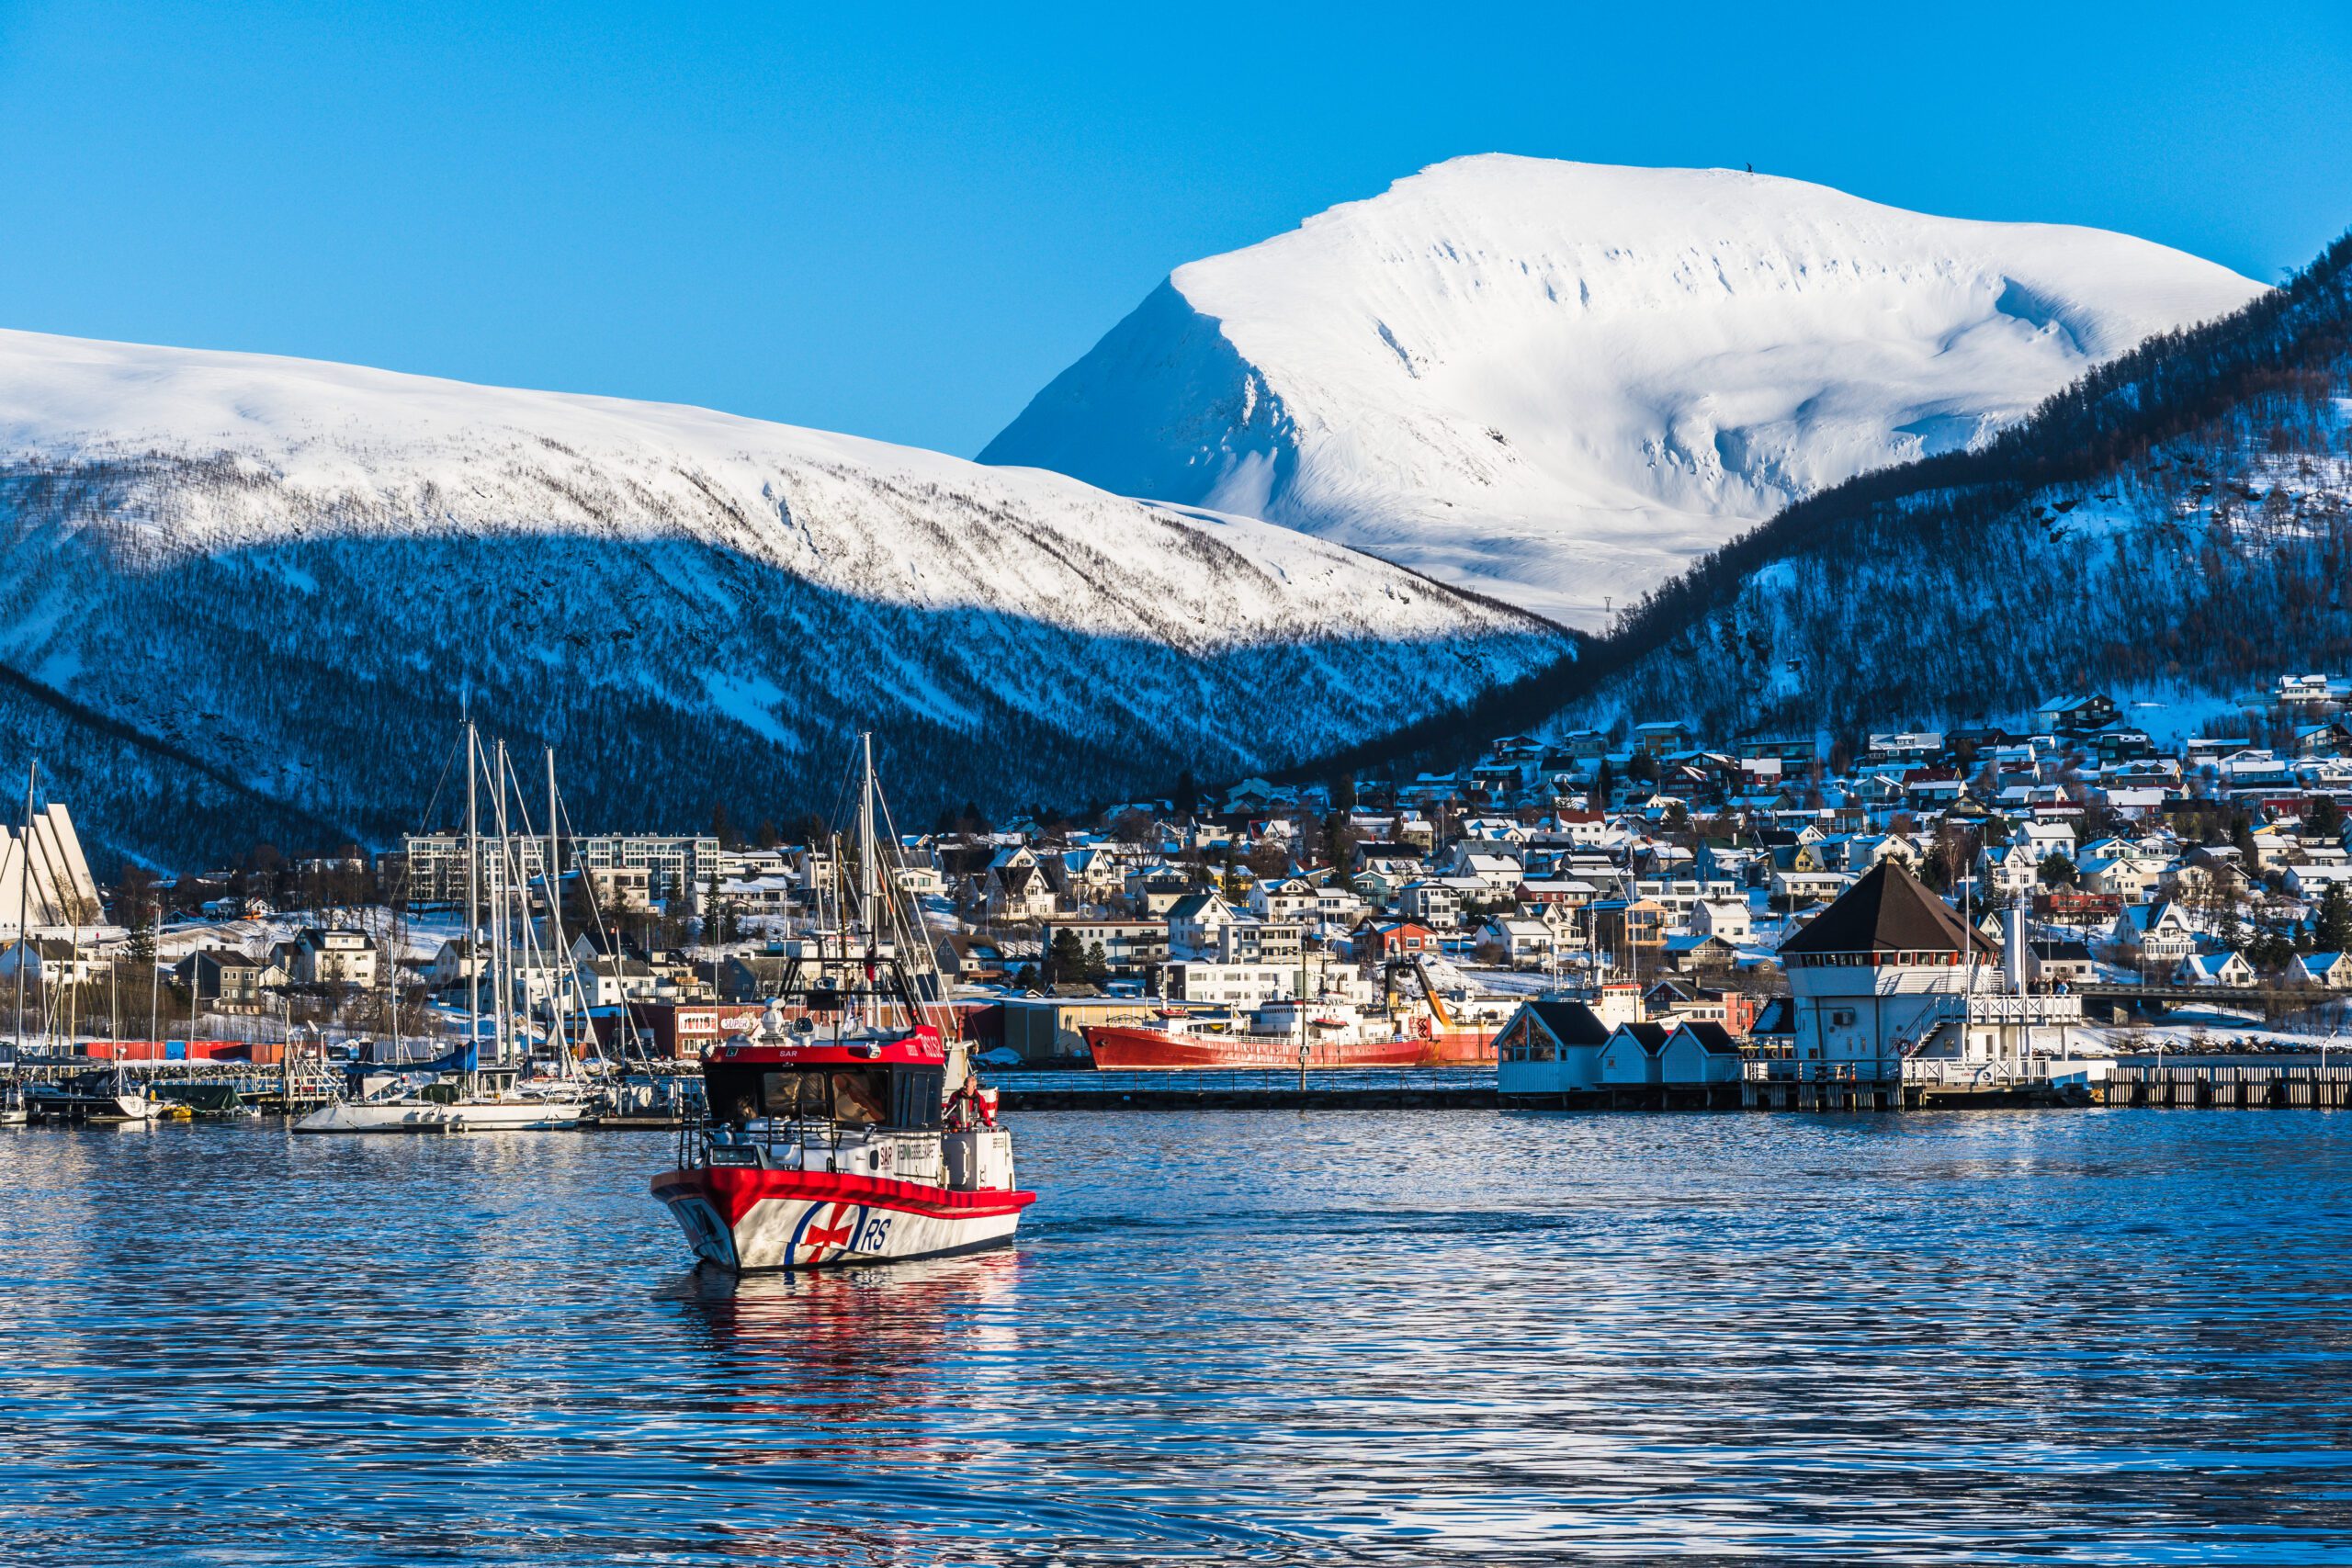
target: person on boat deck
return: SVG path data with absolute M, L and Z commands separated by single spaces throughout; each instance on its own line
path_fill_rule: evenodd
M 879 1123 L 884 1118 L 881 1104 L 861 1073 L 839 1072 L 832 1075 L 834 1093 L 834 1120 L 845 1125 L 871 1125 Z

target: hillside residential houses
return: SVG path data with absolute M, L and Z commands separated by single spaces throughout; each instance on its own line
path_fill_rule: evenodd
M 2159 743 L 2129 704 L 2095 692 L 2053 694 L 2018 728 L 1918 724 L 1861 735 L 1710 736 L 1670 714 L 1503 738 L 1461 763 L 1312 782 L 1250 778 L 1192 801 L 1131 800 L 1080 818 L 959 825 L 902 837 L 900 886 L 917 902 L 956 1000 L 983 1036 L 1010 1003 L 1049 1012 L 1089 998 L 1244 1008 L 1334 984 L 1419 986 L 1416 968 L 1488 998 L 1630 985 L 1630 1008 L 1604 1018 L 1521 1009 L 1520 1049 L 1549 1052 L 1546 1082 L 1665 1086 L 1724 1071 L 1723 1043 L 1756 1034 L 1844 1063 L 1949 1050 L 1956 1070 L 1995 1048 L 1940 996 L 1971 942 L 2007 950 L 2008 920 L 2021 920 L 2016 986 L 2060 1000 L 2114 987 L 2352 990 L 2352 676 L 2299 671 L 2220 712 L 2203 734 Z M 508 964 L 521 1004 L 573 983 L 601 1014 L 702 1009 L 664 1037 L 697 1043 L 710 1018 L 772 995 L 797 944 L 825 930 L 842 870 L 822 843 L 741 843 L 718 835 L 620 834 L 564 840 L 550 879 L 544 840 L 514 843 L 537 914 Z M 387 992 L 458 1008 L 474 992 L 485 953 L 452 933 L 469 877 L 463 837 L 414 834 L 371 863 L 358 852 L 305 858 L 275 881 L 241 869 L 180 878 L 157 972 L 187 1006 L 215 1012 L 336 1010 Z M 34 984 L 90 986 L 129 950 L 127 926 L 65 844 L 71 823 L 53 812 L 37 827 L 34 850 L 0 842 L 0 892 L 21 862 L 33 940 L 12 950 Z M 372 881 L 434 933 L 388 949 L 381 923 L 299 898 L 297 874 Z M 1847 990 L 1872 973 L 1893 991 Z M 1074 1038 L 1056 1021 L 1037 1040 Z

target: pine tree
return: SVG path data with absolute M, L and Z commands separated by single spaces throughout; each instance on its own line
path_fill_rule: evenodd
M 1047 953 L 1047 972 L 1050 984 L 1074 983 L 1084 979 L 1087 964 L 1087 954 L 1076 932 L 1066 927 L 1057 931 Z
M 2344 883 L 2332 881 L 2325 887 L 2316 911 L 2313 938 L 2314 951 L 2331 953 L 2352 951 L 2352 892 Z

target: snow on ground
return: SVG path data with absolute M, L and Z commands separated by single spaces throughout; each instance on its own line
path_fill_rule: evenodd
M 2080 374 L 2154 333 L 2233 311 L 2263 287 L 2212 264 L 2128 236 L 2077 227 L 1969 221 L 1913 214 L 1794 180 L 1722 170 L 1641 170 L 1490 154 L 1443 163 L 1255 246 L 1184 265 L 990 443 L 982 460 L 1058 469 L 1119 492 L 1257 515 L 1330 537 L 1590 628 L 1602 625 L 1605 595 L 1622 603 L 1796 497 L 1871 468 L 1974 443 Z

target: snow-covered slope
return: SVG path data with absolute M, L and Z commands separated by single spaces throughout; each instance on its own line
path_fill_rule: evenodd
M 1277 766 L 1459 703 L 1562 656 L 1556 630 L 1342 548 L 1264 524 L 1134 503 L 1069 480 L 688 408 L 487 388 L 313 362 L 0 333 L 0 721 L 28 728 L 78 815 L 112 844 L 161 853 L 211 841 L 153 818 L 155 797 L 191 788 L 223 823 L 273 802 L 306 820 L 381 836 L 416 822 L 462 705 L 520 742 L 554 738 L 594 822 L 702 825 L 719 803 L 741 820 L 828 805 L 848 731 L 876 727 L 908 803 L 1072 804 L 1174 776 Z
M 2280 673 L 2342 670 L 2352 658 L 2352 599 L 2344 587 L 2352 548 L 2352 234 L 2289 282 L 2229 319 L 2149 343 L 2093 372 L 1983 447 L 1862 477 L 1802 502 L 1661 588 L 1566 675 L 1567 728 L 1679 716 L 1713 745 L 1760 735 L 1816 734 L 1859 743 L 1870 731 L 2030 725 L 2037 706 L 2060 691 L 2101 692 L 2125 705 L 2131 724 L 2156 732 L 2247 735 L 2258 745 L 2292 745 L 2296 717 L 2275 709 L 2269 693 Z
M 1724 171 L 1645 170 L 1492 155 L 1446 162 L 1253 247 L 1182 266 L 992 442 L 981 460 L 1056 469 L 1114 491 L 1259 516 L 1345 542 L 1585 626 L 1598 625 L 1605 595 L 1623 603 L 1792 499 L 1871 468 L 1973 444 L 2099 361 L 2157 332 L 2230 312 L 2261 287 L 2214 265 L 2127 236 L 2080 228 L 1967 221 L 1917 215 L 1798 181 Z

